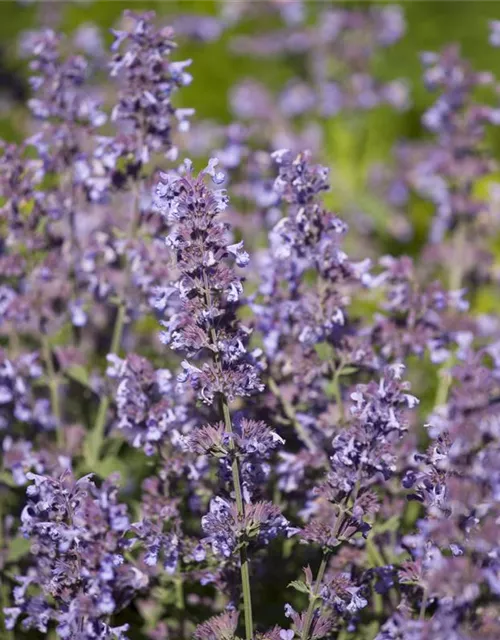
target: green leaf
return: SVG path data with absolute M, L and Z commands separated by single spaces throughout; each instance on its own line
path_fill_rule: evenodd
M 88 372 L 86 368 L 81 365 L 73 365 L 64 371 L 66 376 L 84 386 L 91 389 L 90 381 Z
M 302 581 L 296 580 L 291 582 L 290 582 L 288 586 L 289 588 L 293 588 L 299 592 L 306 594 L 310 594 L 310 589 L 307 584 Z
M 85 465 L 86 472 L 91 472 L 104 479 L 108 477 L 113 473 L 118 472 L 122 479 L 126 479 L 130 474 L 130 469 L 125 461 L 113 456 L 105 456 L 102 460 L 91 462 L 91 455 Z
M 15 563 L 28 553 L 30 549 L 30 543 L 27 539 L 23 538 L 15 538 L 10 542 L 7 557 L 7 563 Z
M 328 397 L 335 397 L 336 391 L 336 385 L 333 381 L 329 381 L 325 386 L 325 393 L 326 393 Z
M 0 483 L 2 483 L 9 487 L 14 488 L 18 488 L 18 486 L 14 481 L 12 476 L 9 472 L 5 471 L 1 471 L 0 474 Z
M 87 433 L 83 442 L 82 449 L 83 456 L 84 462 L 84 467 L 81 471 L 85 473 L 91 471 L 93 471 L 96 464 L 96 457 L 95 452 L 96 444 L 96 439 L 95 430 L 93 429 Z
M 172 581 L 168 585 L 160 586 L 156 587 L 153 591 L 154 596 L 155 600 L 163 605 L 169 606 L 175 604 L 175 592 L 173 588 Z M 161 612 L 157 605 L 154 610 L 156 618 Z
M 380 623 L 377 621 L 373 621 L 362 628 L 363 637 L 367 640 L 371 640 L 376 636 L 380 629 Z
M 347 366 L 343 368 L 342 368 L 338 375 L 343 376 L 350 375 L 357 372 L 359 368 L 352 366 Z
M 386 521 L 381 523 L 376 523 L 373 527 L 373 534 L 378 534 L 390 531 L 397 531 L 399 527 L 401 517 L 398 513 L 390 518 Z
M 314 348 L 317 354 L 322 361 L 327 361 L 332 359 L 334 355 L 334 350 L 332 346 L 325 342 L 315 344 Z
M 295 541 L 291 538 L 289 538 L 284 540 L 282 549 L 283 557 L 284 558 L 286 559 L 291 557 L 295 545 Z

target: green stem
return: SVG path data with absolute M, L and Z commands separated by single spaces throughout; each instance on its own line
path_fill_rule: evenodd
M 130 219 L 129 237 L 135 237 L 140 226 L 141 217 L 140 212 L 140 184 L 136 182 L 133 189 L 132 198 L 132 209 Z
M 453 363 L 453 356 L 450 356 L 443 366 L 439 369 L 438 373 L 439 379 L 435 399 L 435 408 L 440 407 L 445 405 L 447 401 L 449 389 L 450 387 L 452 378 L 449 370 Z
M 420 607 L 419 620 L 424 620 L 427 606 L 428 592 L 426 587 L 424 587 L 423 590 L 421 606 Z
M 175 589 L 176 607 L 179 612 L 179 630 L 180 636 L 183 640 L 185 637 L 185 617 L 184 594 L 184 588 L 182 575 L 179 573 L 175 580 Z
M 253 620 L 251 596 L 249 566 L 247 551 L 247 547 L 244 543 L 240 549 L 240 565 L 242 586 L 244 611 L 246 640 L 252 640 L 253 636 Z M 241 487 L 239 464 L 238 458 L 235 454 L 235 448 L 234 439 L 230 436 L 229 447 L 233 453 L 232 470 L 232 476 L 238 515 L 240 519 L 244 520 L 244 505 Z M 222 395 L 221 404 L 225 427 L 228 433 L 232 436 L 233 432 L 229 406 L 226 398 Z
M 301 635 L 301 640 L 309 640 L 309 634 L 316 605 L 321 586 L 331 552 L 332 551 L 324 549 L 321 563 L 318 572 L 312 594 L 311 595 Z M 341 529 L 346 511 L 346 505 L 342 503 L 338 507 L 339 511 L 332 531 L 332 538 L 335 539 L 339 533 Z M 353 505 L 356 501 L 360 486 L 360 477 L 361 467 L 358 472 L 358 479 L 354 490 Z
M 461 224 L 457 230 L 453 242 L 453 254 L 452 263 L 449 274 L 449 287 L 451 291 L 461 290 L 464 274 L 464 264 L 462 255 L 466 242 L 466 232 L 465 225 Z
M 339 366 L 335 371 L 332 382 L 334 395 L 337 404 L 340 418 L 343 423 L 345 417 L 344 408 L 340 386 L 339 382 L 340 374 L 342 371 L 342 366 Z
M 297 418 L 293 405 L 284 398 L 278 385 L 273 378 L 268 378 L 268 385 L 270 390 L 279 401 L 282 406 L 285 415 L 292 424 L 300 440 L 305 444 L 309 451 L 316 452 L 317 448 L 315 444 L 303 426 Z
M 48 386 L 50 394 L 52 411 L 56 420 L 56 431 L 57 443 L 59 448 L 64 448 L 64 434 L 62 420 L 62 416 L 59 395 L 59 384 L 58 377 L 55 371 L 54 366 L 51 347 L 47 336 L 43 333 L 42 338 L 42 351 L 47 373 Z
M 4 608 L 8 607 L 9 601 L 9 592 L 8 587 L 5 581 L 5 574 L 3 571 L 0 577 L 0 628 L 3 629 L 3 637 L 7 640 L 14 640 L 13 632 L 11 630 L 7 630 L 5 624 L 5 619 Z M 5 553 L 4 542 L 4 528 L 3 497 L 0 501 L 0 553 Z
M 374 567 L 383 567 L 387 564 L 381 555 L 372 537 L 368 536 L 366 543 L 367 554 L 370 560 Z
M 10 353 L 14 359 L 21 352 L 20 346 L 20 340 L 18 332 L 15 326 L 12 324 L 9 334 L 9 343 Z
M 184 601 L 183 586 L 182 577 L 178 575 L 175 582 L 176 602 L 176 606 L 180 611 L 184 610 Z
M 110 404 L 110 397 L 104 392 L 100 399 L 95 422 L 92 434 L 90 455 L 92 465 L 98 462 L 100 457 L 101 449 L 104 438 L 106 419 Z M 126 307 L 123 301 L 119 301 L 117 308 L 117 312 L 113 330 L 112 339 L 110 349 L 110 353 L 117 354 L 120 349 L 126 318 Z
M 110 404 L 110 399 L 107 394 L 103 394 L 100 399 L 93 430 L 92 430 L 90 446 L 90 454 L 91 464 L 93 465 L 99 461 L 103 442 L 107 415 Z M 111 344 L 109 353 L 118 354 L 121 345 L 126 317 L 126 306 L 123 300 L 119 300 L 117 306 L 117 312 L 113 331 Z M 140 222 L 140 210 L 139 206 L 140 186 L 136 183 L 133 190 L 131 201 L 131 210 L 128 233 L 129 237 L 136 235 Z M 130 266 L 126 263 L 126 270 L 128 274 Z
M 126 306 L 123 301 L 119 301 L 117 310 L 117 314 L 113 331 L 112 340 L 110 349 L 110 353 L 116 354 L 119 352 L 123 334 L 124 327 L 126 319 Z
M 313 617 L 316 606 L 316 603 L 327 566 L 330 554 L 330 551 L 325 551 L 323 555 L 314 586 L 310 599 L 301 635 L 301 640 L 308 640 Z

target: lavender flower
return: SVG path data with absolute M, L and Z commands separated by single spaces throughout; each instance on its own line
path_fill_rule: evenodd
M 238 619 L 237 611 L 230 611 L 212 618 L 201 625 L 196 630 L 194 636 L 197 640 L 232 640 L 235 636 Z
M 135 354 L 129 354 L 125 362 L 112 354 L 107 357 L 110 364 L 107 372 L 110 377 L 118 378 L 119 382 L 115 396 L 117 405 L 117 428 L 121 429 L 134 447 L 142 447 L 147 455 L 152 455 L 168 435 L 173 439 L 183 430 L 187 422 L 187 409 L 182 405 L 182 396 L 175 397 L 179 385 L 172 380 L 172 374 L 167 370 L 155 370 L 147 360 Z
M 37 33 L 33 33 L 26 44 L 35 57 L 29 66 L 34 73 L 30 80 L 32 88 L 36 93 L 37 97 L 30 100 L 28 104 L 34 116 L 39 119 L 53 124 L 45 131 L 47 137 L 36 136 L 33 140 L 47 166 L 56 171 L 60 169 L 61 165 L 53 164 L 53 160 L 63 162 L 68 160 L 64 155 L 70 155 L 71 159 L 75 159 L 82 146 L 81 126 L 93 128 L 102 126 L 106 121 L 106 115 L 100 109 L 96 97 L 83 88 L 88 75 L 88 65 L 84 56 L 74 55 L 65 60 L 61 59 L 60 50 L 61 46 L 60 37 L 53 30 L 45 30 Z M 56 155 L 48 153 L 53 144 L 58 151 Z
M 161 152 L 174 158 L 177 152 L 171 141 L 171 132 L 177 129 L 186 131 L 188 127 L 188 118 L 192 113 L 191 109 L 174 109 L 170 97 L 181 87 L 190 84 L 192 78 L 186 70 L 191 61 L 173 62 L 168 58 L 176 46 L 172 40 L 173 31 L 169 28 L 156 29 L 152 22 L 155 13 L 149 12 L 142 15 L 127 11 L 124 16 L 130 26 L 122 30 L 114 30 L 115 41 L 112 47 L 115 52 L 110 69 L 111 76 L 119 79 L 122 84 L 120 99 L 112 114 L 112 120 L 123 125 L 133 137 L 135 163 L 147 163 L 151 154 Z
M 243 519 L 239 516 L 236 504 L 228 502 L 216 496 L 211 502 L 210 511 L 202 520 L 203 529 L 206 536 L 205 541 L 211 545 L 213 552 L 227 558 L 242 544 L 267 545 L 273 539 L 281 535 L 292 535 L 295 531 L 281 513 L 279 507 L 268 502 L 259 502 L 247 505 Z
M 53 416 L 47 414 L 48 407 L 42 399 L 35 400 L 32 395 L 31 382 L 42 376 L 42 368 L 39 362 L 39 357 L 37 353 L 23 354 L 14 362 L 8 359 L 5 352 L 0 352 L 0 428 L 3 432 L 8 431 L 13 432 L 15 422 L 26 423 L 32 423 L 46 429 L 51 429 L 54 425 Z
M 278 100 L 285 115 L 294 116 L 305 111 L 309 113 L 316 112 L 328 117 L 343 111 L 362 111 L 371 109 L 385 103 L 402 110 L 408 105 L 408 90 L 404 81 L 400 80 L 384 83 L 372 75 L 371 62 L 376 52 L 392 45 L 401 38 L 405 30 L 405 23 L 402 11 L 397 5 L 368 11 L 340 8 L 315 12 L 315 19 L 311 25 L 304 24 L 304 20 L 281 30 L 265 33 L 258 37 L 237 37 L 234 47 L 237 52 L 261 57 L 283 54 L 294 54 L 303 56 L 309 83 L 293 80 L 281 93 Z
M 239 456 L 243 491 L 245 499 L 249 502 L 252 495 L 259 492 L 268 479 L 271 469 L 269 461 L 274 450 L 284 444 L 284 440 L 264 423 L 243 418 L 234 424 L 232 435 L 226 431 L 223 423 L 214 426 L 210 425 L 194 430 L 189 442 L 198 453 L 215 456 L 220 459 L 222 477 L 228 483 L 231 476 L 231 460 L 234 455 Z M 234 452 L 231 452 L 230 443 L 234 440 Z
M 19 586 L 14 589 L 14 606 L 10 613 L 9 628 L 13 628 L 16 618 L 21 616 L 24 629 L 34 628 L 46 634 L 50 620 L 55 620 L 59 637 L 103 638 L 124 637 L 127 626 L 114 630 L 109 623 L 109 616 L 126 605 L 137 591 L 146 586 L 147 578 L 122 555 L 130 545 L 125 536 L 130 526 L 126 506 L 117 502 L 117 488 L 108 480 L 99 490 L 87 475 L 76 482 L 69 474 L 57 480 L 44 476 L 28 475 L 34 482 L 28 489 L 28 500 L 21 517 L 23 534 L 31 540 L 31 549 L 34 556 L 34 564 L 27 574 L 18 578 Z M 31 595 L 30 585 L 36 587 L 38 595 Z
M 230 244 L 227 226 L 217 218 L 227 205 L 227 196 L 224 189 L 210 191 L 205 182 L 205 176 L 210 175 L 215 184 L 221 184 L 224 175 L 216 171 L 217 160 L 212 160 L 204 171 L 196 178 L 191 177 L 190 163 L 185 164 L 186 175 L 164 174 L 157 190 L 157 206 L 173 228 L 166 241 L 176 256 L 176 265 L 181 277 L 176 283 L 159 292 L 158 306 L 168 309 L 168 317 L 161 322 L 165 328 L 161 337 L 165 343 L 189 356 L 212 354 L 213 360 L 198 367 L 185 360 L 182 364 L 185 373 L 179 378 L 183 381 L 189 380 L 204 402 L 211 404 L 219 393 L 231 400 L 237 396 L 247 396 L 263 390 L 255 357 L 259 354 L 246 351 L 250 329 L 237 322 L 235 313 L 243 292 L 242 281 L 235 268 L 238 264 L 246 266 L 248 259 L 240 244 Z
M 378 346 L 385 359 L 395 358 L 403 360 L 410 352 L 421 357 L 428 351 L 433 362 L 442 363 L 448 359 L 455 343 L 456 323 L 453 311 L 466 311 L 469 305 L 463 298 L 464 290 L 445 292 L 440 282 L 436 281 L 423 288 L 413 262 L 407 256 L 397 259 L 386 255 L 380 262 L 384 270 L 376 279 L 378 285 L 386 289 L 386 299 L 381 306 L 382 313 L 376 316 L 373 328 L 373 341 Z

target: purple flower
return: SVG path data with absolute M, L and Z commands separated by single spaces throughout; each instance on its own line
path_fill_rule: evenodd
M 199 625 L 195 631 L 194 636 L 195 640 L 231 640 L 236 632 L 236 629 L 238 621 L 238 612 L 234 611 L 230 611 L 211 618 L 203 624 Z
M 58 480 L 34 474 L 27 475 L 34 483 L 27 489 L 28 501 L 21 516 L 23 534 L 30 540 L 34 563 L 26 576 L 18 577 L 19 586 L 14 589 L 15 616 L 22 615 L 24 629 L 35 628 L 43 632 L 47 630 L 48 620 L 55 620 L 60 637 L 73 637 L 83 629 L 89 638 L 92 631 L 95 637 L 106 639 L 113 633 L 108 623 L 110 615 L 128 604 L 133 594 L 146 586 L 148 578 L 123 557 L 129 543 L 125 536 L 130 527 L 126 506 L 117 502 L 117 489 L 109 479 L 99 490 L 88 475 L 76 481 L 67 473 Z M 37 595 L 28 595 L 27 588 L 30 584 L 37 587 Z
M 225 500 L 219 497 L 215 497 L 211 500 L 209 513 L 202 518 L 202 525 L 206 543 L 210 544 L 215 554 L 228 558 L 234 553 L 240 543 L 264 546 L 268 544 L 275 538 L 282 535 L 290 536 L 296 532 L 281 513 L 279 507 L 269 502 L 262 502 L 246 505 L 244 517 L 242 519 L 238 514 L 236 504 Z
M 183 431 L 188 423 L 187 407 L 183 405 L 182 393 L 169 370 L 155 370 L 148 360 L 135 354 L 129 354 L 125 361 L 112 354 L 107 356 L 110 364 L 107 375 L 118 380 L 118 386 L 115 394 L 117 409 L 117 428 L 121 430 L 134 447 L 143 449 L 147 455 L 152 455 L 162 444 L 167 436 L 175 440 L 178 434 Z
M 225 189 L 213 190 L 206 185 L 205 176 L 210 175 L 216 184 L 220 182 L 220 174 L 215 171 L 217 160 L 212 160 L 204 171 L 196 178 L 192 177 L 190 163 L 185 163 L 185 175 L 165 174 L 157 188 L 156 205 L 172 226 L 167 242 L 175 258 L 180 277 L 164 294 L 165 304 L 163 341 L 189 357 L 211 355 L 213 359 L 196 367 L 187 361 L 182 364 L 184 371 L 181 381 L 189 380 L 204 402 L 212 404 L 217 394 L 222 394 L 230 400 L 237 396 L 249 396 L 264 389 L 259 379 L 259 369 L 255 361 L 256 353 L 248 352 L 247 347 L 251 331 L 236 320 L 236 311 L 243 292 L 242 281 L 235 268 L 235 264 L 245 264 L 247 260 L 241 245 L 230 244 L 226 225 L 219 218 L 226 207 L 228 201 Z
M 174 158 L 177 152 L 172 140 L 172 133 L 177 130 L 186 130 L 188 126 L 188 117 L 193 114 L 193 109 L 175 109 L 171 101 L 172 95 L 181 87 L 188 85 L 192 79 L 186 68 L 190 65 L 190 61 L 171 61 L 170 56 L 176 46 L 172 39 L 173 32 L 170 27 L 158 29 L 153 25 L 154 12 L 139 14 L 129 11 L 124 14 L 126 29 L 112 31 L 115 37 L 112 49 L 115 53 L 110 66 L 110 74 L 120 82 L 119 101 L 112 111 L 112 120 L 122 126 L 134 136 L 134 151 L 135 161 L 140 164 L 147 163 L 151 154 L 162 153 Z

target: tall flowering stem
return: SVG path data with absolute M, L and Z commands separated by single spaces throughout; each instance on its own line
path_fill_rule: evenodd
M 356 576 L 340 575 L 327 571 L 332 553 L 339 554 L 339 546 L 361 537 L 366 539 L 373 525 L 378 499 L 372 488 L 390 478 L 395 468 L 395 445 L 408 428 L 407 410 L 415 407 L 418 400 L 408 392 L 409 384 L 401 379 L 403 365 L 393 365 L 386 368 L 378 383 L 373 380 L 368 384 L 359 384 L 351 395 L 350 421 L 332 441 L 333 454 L 330 459 L 331 468 L 313 493 L 313 499 L 308 507 L 312 515 L 300 535 L 305 543 L 320 545 L 322 552 L 322 559 L 314 584 L 311 569 L 305 568 L 306 582 L 298 585 L 300 590 L 309 594 L 309 604 L 306 612 L 301 614 L 288 607 L 287 615 L 292 618 L 297 634 L 303 640 L 322 637 L 338 624 L 339 610 L 350 616 L 367 606 L 362 583 L 358 582 Z
M 61 406 L 59 396 L 59 385 L 56 373 L 54 369 L 53 357 L 52 352 L 47 336 L 43 336 L 42 339 L 43 354 L 47 371 L 47 383 L 49 388 L 51 401 L 51 408 L 57 424 L 57 442 L 59 447 L 64 447 L 64 437 L 62 421 Z
M 467 286 L 470 293 L 485 276 L 481 272 L 481 264 L 487 255 L 485 233 L 492 233 L 491 223 L 496 219 L 491 214 L 491 204 L 483 197 L 478 197 L 477 186 L 479 182 L 498 168 L 487 142 L 486 133 L 488 125 L 499 126 L 499 108 L 478 101 L 477 91 L 496 84 L 492 73 L 474 71 L 457 46 L 449 46 L 439 53 L 425 52 L 421 57 L 424 69 L 423 80 L 427 89 L 436 94 L 436 99 L 423 115 L 422 122 L 429 133 L 433 135 L 433 142 L 423 148 L 423 157 L 412 170 L 414 188 L 435 206 L 430 241 L 438 246 L 436 253 L 445 263 L 450 291 L 458 291 Z M 451 382 L 450 369 L 456 359 L 453 354 L 440 370 L 436 406 L 445 406 Z M 490 216 L 491 222 L 485 226 L 481 219 Z
M 0 580 L 0 602 L 1 606 L 0 619 L 0 627 L 6 640 L 13 640 L 13 634 L 11 630 L 6 628 L 6 623 L 4 609 L 8 606 L 9 600 L 9 589 L 4 576 L 2 576 Z M 3 504 L 3 500 L 0 509 L 0 552 L 3 552 L 6 546 L 4 538 L 4 517 L 5 519 Z
M 103 394 L 100 400 L 92 433 L 90 443 L 90 461 L 91 465 L 99 461 L 101 449 L 105 432 L 106 420 L 110 404 L 110 398 L 108 394 Z M 110 354 L 118 354 L 121 345 L 124 328 L 126 320 L 126 305 L 120 301 L 117 306 L 117 311 L 113 331 L 110 349 Z
M 246 545 L 242 545 L 240 551 L 241 573 L 241 577 L 245 618 L 245 630 L 247 640 L 251 640 L 253 636 L 253 621 L 251 595 L 249 565 Z M 243 519 L 245 514 L 241 485 L 239 464 L 237 456 L 234 456 L 232 467 L 232 477 L 238 513 L 239 517 Z M 223 396 L 221 399 L 221 405 L 224 418 L 225 427 L 228 433 L 232 435 L 233 433 L 231 416 L 227 399 Z M 230 438 L 231 450 L 234 455 L 234 439 Z
M 232 478 L 238 515 L 242 519 L 244 519 L 245 513 L 239 464 L 238 458 L 235 454 L 236 452 L 232 422 L 228 400 L 225 394 L 221 394 L 220 399 L 221 412 L 223 416 L 225 430 L 229 435 L 229 449 L 233 458 L 231 466 Z M 243 598 L 245 613 L 245 625 L 246 637 L 251 639 L 253 635 L 253 626 L 250 583 L 249 566 L 246 546 L 244 545 L 240 548 L 241 577 Z M 217 349 L 217 334 L 215 328 L 211 326 L 210 331 L 211 346 L 214 350 L 213 361 L 218 366 L 221 376 L 223 372 L 220 358 Z M 206 302 L 209 307 L 211 302 L 210 290 L 206 273 L 204 273 L 204 282 L 206 290 Z
M 203 360 L 199 368 L 186 359 L 182 364 L 184 372 L 179 379 L 184 382 L 189 381 L 202 401 L 208 405 L 219 404 L 228 445 L 228 458 L 231 467 L 232 483 L 238 520 L 244 525 L 246 516 L 241 469 L 236 449 L 235 435 L 229 404 L 237 396 L 248 396 L 263 390 L 254 356 L 246 348 L 250 331 L 237 320 L 236 313 L 244 287 L 235 267 L 245 267 L 249 258 L 241 243 L 228 244 L 229 229 L 219 218 L 219 214 L 226 208 L 228 200 L 225 190 L 211 190 L 204 181 L 208 174 L 216 185 L 223 183 L 224 175 L 215 171 L 217 160 L 211 160 L 207 168 L 194 178 L 191 172 L 191 165 L 187 160 L 181 174 L 162 174 L 162 180 L 157 189 L 157 206 L 173 229 L 166 241 L 172 250 L 179 273 L 177 281 L 159 291 L 158 305 L 165 313 L 163 339 L 172 348 L 183 352 L 187 357 Z M 239 550 L 246 636 L 250 640 L 253 636 L 253 627 L 247 542 L 243 539 L 239 545 Z
M 313 591 L 311 595 L 304 623 L 301 634 L 301 640 L 308 640 L 315 610 L 316 609 L 317 599 L 319 595 L 327 567 L 330 556 L 329 552 L 325 551 L 323 554 L 320 566 L 317 575 Z
M 109 138 L 101 137 L 101 142 L 94 156 L 92 166 L 88 169 L 87 186 L 94 201 L 105 201 L 111 191 L 119 186 L 130 190 L 131 204 L 128 225 L 128 234 L 131 244 L 136 241 L 141 223 L 141 196 L 147 183 L 150 169 L 148 165 L 155 154 L 162 154 L 170 158 L 176 157 L 177 151 L 172 136 L 176 130 L 187 131 L 189 124 L 186 118 L 193 113 L 191 109 L 174 109 L 170 98 L 182 87 L 191 83 L 191 77 L 185 70 L 191 61 L 172 61 L 171 56 L 177 45 L 171 38 L 173 34 L 171 27 L 156 27 L 154 12 L 135 13 L 127 10 L 123 16 L 124 30 L 113 30 L 115 39 L 112 45 L 113 55 L 109 65 L 110 73 L 118 85 L 117 100 L 111 115 L 111 120 L 116 127 L 115 135 Z M 91 467 L 100 458 L 111 399 L 103 393 L 99 404 L 89 446 Z M 110 350 L 115 356 L 120 351 L 127 315 L 133 308 L 125 292 L 116 292 L 116 312 Z M 134 273 L 132 252 L 125 252 L 122 261 L 127 282 L 140 280 Z M 101 158 L 107 159 L 104 167 Z M 114 244 L 121 243 L 119 237 Z
M 67 471 L 58 479 L 30 473 L 27 478 L 33 481 L 27 491 L 27 503 L 21 515 L 22 534 L 31 541 L 34 552 L 34 566 L 25 574 L 16 578 L 18 585 L 14 590 L 14 606 L 4 609 L 7 629 L 13 629 L 17 618 L 21 619 L 24 630 L 34 629 L 47 636 L 52 623 L 56 625 L 57 638 L 116 638 L 125 640 L 129 624 L 113 627 L 111 621 L 113 614 L 126 607 L 134 596 L 148 584 L 148 578 L 126 555 L 130 547 L 129 533 L 131 526 L 126 505 L 117 501 L 118 489 L 111 476 L 98 488 L 89 475 L 77 480 Z
M 359 340 L 354 344 L 349 308 L 352 293 L 370 284 L 370 261 L 353 262 L 344 251 L 343 244 L 348 227 L 337 215 L 327 209 L 322 202 L 322 194 L 329 190 L 328 167 L 313 164 L 310 152 L 293 153 L 287 149 L 272 153 L 279 172 L 274 184 L 274 190 L 281 204 L 285 205 L 287 215 L 278 221 L 269 236 L 270 248 L 262 265 L 259 295 L 254 298 L 253 309 L 256 315 L 256 324 L 263 336 L 263 347 L 268 359 L 269 389 L 279 401 L 297 433 L 298 438 L 313 452 L 320 450 L 319 440 L 321 433 L 316 422 L 309 417 L 317 411 L 325 412 L 324 377 L 323 364 L 317 353 L 323 347 L 332 355 L 328 358 L 336 412 L 339 420 L 344 421 L 343 385 L 339 382 L 345 368 L 358 367 L 360 361 L 366 354 L 366 348 L 361 349 Z M 309 405 L 306 411 L 300 410 L 305 398 L 313 398 L 316 406 Z M 286 387 L 294 391 L 290 398 L 283 397 Z M 313 396 L 310 391 L 313 385 L 317 389 Z

